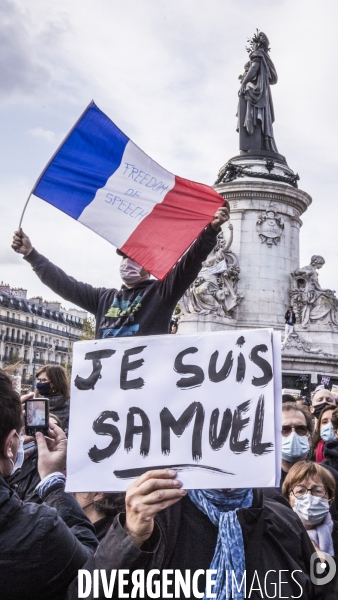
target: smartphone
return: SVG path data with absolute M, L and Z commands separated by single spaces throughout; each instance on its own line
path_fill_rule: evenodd
M 33 398 L 25 401 L 25 431 L 27 436 L 34 436 L 37 431 L 41 431 L 44 435 L 48 435 L 49 427 L 49 398 Z

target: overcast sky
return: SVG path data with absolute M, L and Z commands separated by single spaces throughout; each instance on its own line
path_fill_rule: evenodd
M 338 288 L 336 263 L 338 258 L 337 225 L 338 179 L 337 65 L 336 50 L 338 7 L 334 0 L 166 0 L 5 0 L 0 0 L 0 97 L 1 129 L 0 228 L 1 262 L 0 281 L 28 289 L 29 297 L 38 294 L 49 300 L 57 297 L 41 284 L 30 268 L 10 247 L 13 232 L 17 227 L 25 201 L 37 178 L 62 139 L 92 99 L 130 138 L 163 167 L 180 176 L 212 185 L 220 167 L 239 151 L 236 129 L 238 78 L 247 59 L 246 46 L 256 27 L 267 33 L 279 80 L 272 90 L 276 119 L 274 127 L 277 146 L 292 169 L 300 175 L 299 187 L 312 195 L 313 203 L 304 216 L 301 232 L 301 266 L 308 264 L 312 254 L 322 254 L 327 261 L 320 274 L 321 287 Z M 113 246 L 43 201 L 32 198 L 22 225 L 36 249 L 76 278 L 98 286 L 119 287 L 118 260 Z

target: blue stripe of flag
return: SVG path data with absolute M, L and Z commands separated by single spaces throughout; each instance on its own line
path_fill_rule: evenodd
M 93 200 L 97 191 L 105 185 L 108 179 L 120 166 L 125 147 L 129 140 L 116 126 L 95 104 L 91 103 L 50 163 L 32 192 L 77 220 L 83 211 Z

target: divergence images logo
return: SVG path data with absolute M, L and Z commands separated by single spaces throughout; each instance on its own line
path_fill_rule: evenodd
M 325 558 L 325 562 L 321 562 L 318 557 L 317 553 L 312 553 L 310 561 L 310 576 L 312 583 L 319 585 L 324 585 L 332 581 L 336 573 L 336 567 L 334 559 L 327 553 L 323 552 Z

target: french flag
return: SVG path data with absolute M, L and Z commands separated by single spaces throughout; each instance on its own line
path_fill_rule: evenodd
M 159 279 L 163 278 L 211 220 L 218 207 L 224 205 L 224 199 L 209 186 L 184 179 L 174 175 L 160 166 L 134 144 L 92 101 L 43 171 L 32 191 L 34 195 L 46 201 L 86 226 L 107 240 Z

